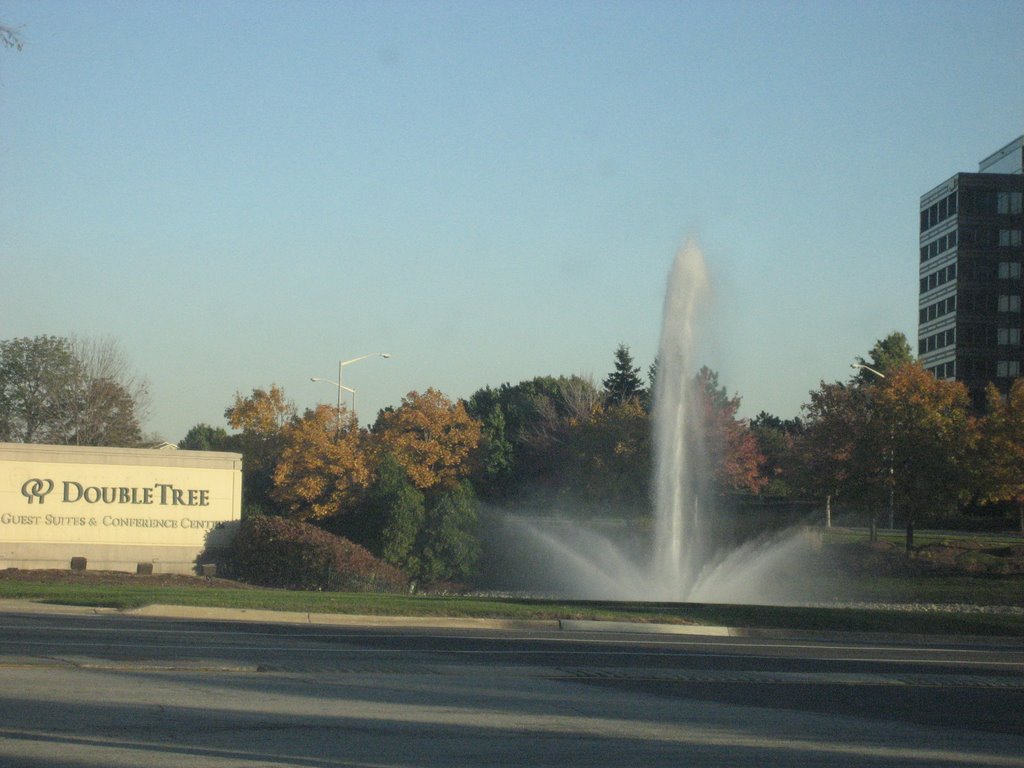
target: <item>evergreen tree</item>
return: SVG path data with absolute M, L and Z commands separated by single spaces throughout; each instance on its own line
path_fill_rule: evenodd
M 641 399 L 646 395 L 640 375 L 640 368 L 635 366 L 628 346 L 620 343 L 615 354 L 615 368 L 602 382 L 608 402 L 613 405 L 620 405 L 633 399 Z

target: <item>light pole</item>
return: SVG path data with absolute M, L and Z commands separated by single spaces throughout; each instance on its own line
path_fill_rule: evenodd
M 356 416 L 356 393 L 354 389 L 343 385 L 343 373 L 344 367 L 359 361 L 373 357 L 380 357 L 386 359 L 391 357 L 390 353 L 379 352 L 371 353 L 347 360 L 339 362 L 338 382 L 318 377 L 311 377 L 311 381 L 316 382 L 325 382 L 335 385 L 338 389 L 337 410 L 340 424 L 342 405 L 342 391 L 346 391 L 352 394 L 352 406 L 353 416 Z
M 852 363 L 850 368 L 857 369 L 862 369 L 866 370 L 875 375 L 883 379 L 886 378 L 885 374 L 863 363 Z
M 894 530 L 894 443 L 895 439 L 894 432 L 894 425 L 890 423 L 890 440 L 889 463 L 889 529 Z M 886 378 L 885 374 L 863 363 L 852 363 L 851 368 L 865 370 L 882 379 Z

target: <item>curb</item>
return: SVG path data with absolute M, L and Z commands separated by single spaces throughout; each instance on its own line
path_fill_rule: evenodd
M 462 617 L 422 617 L 318 613 L 153 604 L 128 610 L 112 608 L 41 603 L 27 600 L 0 599 L 0 612 L 14 612 L 50 615 L 116 615 L 158 618 L 324 626 L 523 630 L 537 630 L 594 633 L 691 635 L 696 636 L 734 637 L 746 635 L 746 630 L 724 627 L 693 625 L 620 622 L 596 620 L 518 620 Z
M 735 637 L 745 635 L 744 631 L 729 627 L 698 625 L 641 623 L 594 620 L 558 620 L 559 629 L 564 631 L 620 633 L 635 634 L 658 634 L 727 637 Z
M 422 617 L 319 613 L 165 605 L 155 604 L 123 611 L 123 615 L 159 618 L 199 619 L 256 623 L 302 624 L 316 626 L 351 626 L 425 628 L 437 627 L 475 629 L 558 629 L 558 622 L 538 620 L 530 621 L 461 617 Z
M 631 635 L 666 635 L 791 640 L 799 639 L 817 642 L 892 642 L 928 645 L 935 644 L 977 645 L 1024 650 L 1024 640 L 1005 636 L 958 636 L 735 627 L 707 625 L 665 624 L 572 619 L 526 620 L 431 616 L 422 617 L 318 613 L 153 604 L 134 609 L 121 610 L 116 608 L 52 604 L 13 599 L 0 599 L 0 612 L 52 615 L 75 615 L 132 616 L 157 618 L 342 627 L 375 627 L 539 631 Z

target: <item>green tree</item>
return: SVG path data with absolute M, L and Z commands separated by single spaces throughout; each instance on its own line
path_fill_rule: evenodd
M 23 337 L 0 342 L 0 440 L 9 442 L 62 444 L 66 442 L 73 419 L 76 382 L 84 377 L 81 363 L 75 358 L 69 339 L 44 335 L 31 338 Z
M 903 365 L 914 361 L 913 351 L 905 335 L 901 332 L 893 332 L 884 338 L 877 341 L 868 354 L 868 358 L 857 357 L 856 361 L 859 366 L 869 366 L 873 371 L 860 367 L 854 375 L 854 380 L 861 384 L 873 384 L 878 377 L 876 371 L 884 377 L 890 372 Z
M 591 503 L 625 511 L 646 509 L 649 505 L 653 467 L 650 417 L 638 399 L 634 398 L 617 405 L 610 405 L 602 409 L 578 428 L 572 442 L 577 472 L 567 477 L 567 489 Z
M 425 495 L 413 485 L 401 464 L 391 453 L 385 453 L 381 458 L 378 466 L 376 479 L 368 491 L 366 515 L 369 524 L 373 529 L 371 536 L 375 541 L 374 549 L 383 560 L 412 575 L 417 575 L 420 570 L 420 561 L 416 546 L 426 519 Z
M 485 444 L 484 462 L 488 461 L 487 442 L 499 445 L 502 459 L 511 459 L 512 464 L 505 482 L 492 483 L 487 475 L 476 475 L 483 496 L 490 499 L 522 497 L 557 491 L 572 463 L 577 431 L 600 412 L 604 398 L 590 378 L 574 375 L 566 377 L 537 377 L 514 385 L 506 383 L 495 389 L 487 387 L 473 394 L 466 405 L 469 413 L 484 422 Z M 504 425 L 500 435 L 494 430 L 502 421 Z M 501 415 L 494 413 L 500 407 Z
M 178 448 L 185 450 L 220 451 L 238 451 L 239 440 L 237 435 L 229 435 L 223 427 L 214 427 L 204 422 L 191 427 L 185 437 L 178 443 Z
M 429 583 L 467 580 L 475 574 L 482 551 L 478 533 L 478 505 L 471 483 L 463 481 L 436 497 L 428 507 L 426 524 L 422 528 L 418 544 L 419 554 L 419 578 Z
M 0 342 L 0 439 L 13 442 L 132 447 L 141 441 L 141 420 L 148 406 L 148 383 L 130 374 L 124 355 L 113 340 L 94 342 L 43 335 L 32 338 L 19 338 Z
M 515 462 L 515 453 L 513 445 L 507 434 L 507 427 L 504 410 L 500 404 L 495 404 L 483 419 L 480 448 L 482 452 L 481 476 L 481 486 L 487 495 L 500 497 L 507 492 L 514 476 Z
M 645 395 L 639 367 L 635 367 L 628 345 L 620 344 L 615 353 L 615 360 L 614 369 L 602 382 L 608 401 L 613 405 L 618 405 L 632 399 L 642 399 Z
M 785 420 L 761 410 L 750 422 L 750 430 L 764 459 L 761 471 L 767 481 L 762 493 L 775 497 L 791 497 L 796 493 L 793 484 L 794 464 L 794 443 L 803 430 L 802 421 L 798 418 Z

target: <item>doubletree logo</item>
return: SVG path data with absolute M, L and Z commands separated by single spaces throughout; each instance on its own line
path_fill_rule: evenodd
M 45 502 L 45 497 L 54 489 L 54 482 L 50 479 L 43 479 L 35 478 L 27 481 L 21 486 L 21 494 L 27 498 L 29 504 L 32 504 L 36 499 L 41 504 Z
M 62 480 L 58 503 L 73 504 L 81 502 L 87 505 L 155 505 L 177 507 L 211 507 L 210 489 L 176 487 L 170 483 L 155 483 L 149 486 L 120 486 L 88 485 L 72 480 Z M 31 505 L 37 501 L 42 505 L 46 498 L 55 488 L 55 482 L 51 479 L 34 478 L 25 481 L 21 487 L 21 493 Z

